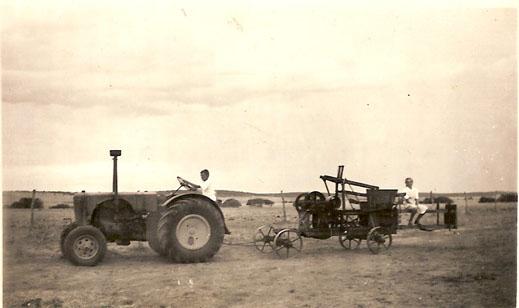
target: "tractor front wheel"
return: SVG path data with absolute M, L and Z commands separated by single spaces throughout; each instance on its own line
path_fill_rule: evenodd
M 66 257 L 64 246 L 64 243 L 66 238 L 71 231 L 79 226 L 77 222 L 73 222 L 69 224 L 65 226 L 65 227 L 61 233 L 60 238 L 60 249 L 63 257 Z
M 94 266 L 101 262 L 105 255 L 106 251 L 106 239 L 103 233 L 97 228 L 90 225 L 79 226 L 70 231 L 66 237 L 64 243 L 64 249 L 66 258 L 75 265 L 84 266 Z
M 173 262 L 191 263 L 204 262 L 213 257 L 222 245 L 225 231 L 223 218 L 216 207 L 208 200 L 197 198 L 187 198 L 175 202 L 171 208 L 160 218 L 158 225 L 158 237 L 161 249 Z

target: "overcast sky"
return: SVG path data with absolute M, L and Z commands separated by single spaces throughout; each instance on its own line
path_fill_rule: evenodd
M 511 9 L 385 9 L 351 8 L 335 5 L 275 6 L 141 5 L 130 5 L 125 2 L 86 2 L 82 5 L 48 2 L 44 4 L 4 4 L 1 41 L 3 189 L 14 189 L 111 191 L 111 161 L 108 149 L 122 149 L 119 166 L 121 191 L 176 189 L 176 175 L 197 182 L 201 168 L 209 168 L 216 188 L 260 192 L 322 190 L 319 174 L 335 174 L 337 165 L 344 164 L 346 177 L 386 187 L 401 187 L 406 176 L 414 177 L 416 186 L 424 191 L 449 192 L 504 190 L 516 190 L 517 114 L 516 11 Z

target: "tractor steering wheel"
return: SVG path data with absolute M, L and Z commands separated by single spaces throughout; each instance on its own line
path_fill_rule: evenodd
M 196 190 L 198 186 L 184 179 L 179 176 L 177 176 L 177 180 L 179 181 L 180 185 L 186 187 L 190 190 Z

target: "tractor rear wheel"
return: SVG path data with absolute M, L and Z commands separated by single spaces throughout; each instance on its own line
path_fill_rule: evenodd
M 69 233 L 74 229 L 79 226 L 77 222 L 73 222 L 69 224 L 65 226 L 65 227 L 61 233 L 60 238 L 60 249 L 63 257 L 66 257 L 65 253 L 64 244 L 66 238 Z
M 172 261 L 186 263 L 191 263 L 204 262 L 213 257 L 220 248 L 222 244 L 224 235 L 224 222 L 222 217 L 218 210 L 210 201 L 199 198 L 187 198 L 175 202 L 171 208 L 160 218 L 158 225 L 158 236 L 160 247 Z
M 83 266 L 94 266 L 101 262 L 105 255 L 106 251 L 106 239 L 103 233 L 97 228 L 90 225 L 79 226 L 72 230 L 70 232 L 66 237 L 64 243 L 64 247 L 65 255 L 69 261 L 76 265 Z
M 165 257 L 166 253 L 161 249 L 160 243 L 158 237 L 157 229 L 158 223 L 161 217 L 161 213 L 159 211 L 155 211 L 150 213 L 146 219 L 146 238 L 151 249 L 160 255 Z

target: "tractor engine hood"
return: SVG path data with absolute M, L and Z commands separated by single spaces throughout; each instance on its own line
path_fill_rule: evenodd
M 110 192 L 88 193 L 83 192 L 75 194 L 73 198 L 75 219 L 81 224 L 85 224 L 90 220 L 91 216 L 97 205 L 105 201 L 114 199 L 114 193 Z M 122 199 L 131 204 L 135 212 L 148 212 L 157 211 L 159 205 L 158 198 L 158 194 L 154 192 L 124 192 L 118 194 L 119 199 Z

